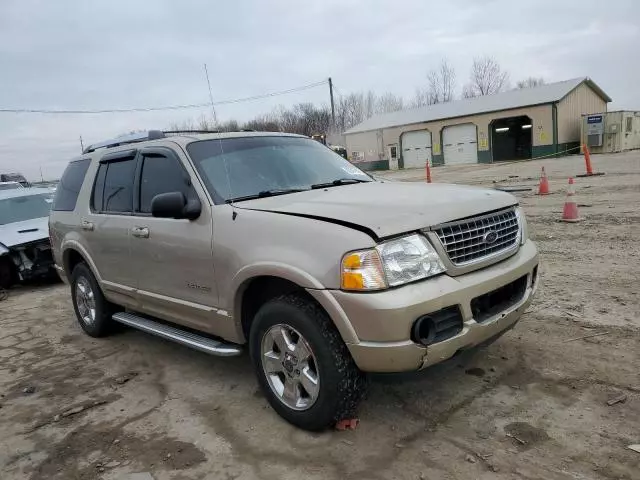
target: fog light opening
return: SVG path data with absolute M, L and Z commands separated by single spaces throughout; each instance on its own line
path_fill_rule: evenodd
M 436 334 L 436 326 L 434 321 L 431 317 L 427 316 L 423 316 L 416 321 L 414 325 L 412 335 L 414 341 L 423 345 L 429 345 L 435 342 Z

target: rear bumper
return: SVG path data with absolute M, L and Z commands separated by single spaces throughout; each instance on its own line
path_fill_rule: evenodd
M 533 272 L 537 275 L 538 255 L 534 244 L 529 239 L 515 255 L 492 266 L 457 277 L 442 275 L 429 280 L 382 292 L 366 294 L 337 291 L 327 292 L 335 298 L 336 311 L 328 311 L 337 323 L 347 318 L 356 340 L 344 339 L 356 363 L 361 370 L 371 372 L 395 372 L 417 370 L 444 361 L 462 350 L 476 346 L 498 335 L 514 326 L 531 302 L 538 284 Z M 414 342 L 411 338 L 412 327 L 419 317 L 458 304 L 462 317 L 462 329 L 458 334 L 446 340 L 426 346 Z M 508 307 L 479 322 L 474 317 L 471 306 L 473 299 L 516 281 L 526 276 L 526 287 L 521 297 Z M 346 328 L 338 326 L 341 332 Z

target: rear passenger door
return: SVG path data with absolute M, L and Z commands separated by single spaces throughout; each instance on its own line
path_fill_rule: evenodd
M 137 162 L 136 149 L 106 154 L 101 158 L 95 180 L 89 213 L 82 216 L 80 225 L 86 245 L 100 275 L 106 295 L 111 300 L 130 306 L 135 302 L 135 287 L 137 279 L 136 271 L 131 265 L 130 232 L 135 222 L 133 215 L 133 202 L 134 184 Z
M 211 210 L 200 186 L 192 184 L 190 173 L 184 165 L 179 153 L 168 147 L 147 147 L 140 151 L 134 206 L 135 210 L 131 242 L 132 259 L 131 266 L 136 270 L 139 307 L 143 312 L 166 320 L 217 333 L 215 328 L 216 306 L 218 297 L 213 264 Z M 151 216 L 151 201 L 157 194 L 181 191 L 188 200 L 199 200 L 202 208 L 201 215 L 196 220 L 161 218 Z

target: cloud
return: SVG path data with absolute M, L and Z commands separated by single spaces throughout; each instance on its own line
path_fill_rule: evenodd
M 208 2 L 195 0 L 146 2 L 62 0 L 51 2 L 28 0 L 4 0 L 0 6 L 0 107 L 65 108 L 119 108 L 207 102 L 208 92 L 202 64 L 208 63 L 214 99 L 237 98 L 295 87 L 332 77 L 339 93 L 362 90 L 389 91 L 409 97 L 424 80 L 427 71 L 445 57 L 456 68 L 459 87 L 466 81 L 473 56 L 492 54 L 515 80 L 532 75 L 555 81 L 588 74 L 614 98 L 615 108 L 640 108 L 640 94 L 635 80 L 640 72 L 636 49 L 640 41 L 640 3 L 635 0 L 608 1 L 606 10 L 598 0 L 583 0 L 577 8 L 575 3 L 546 0 L 531 2 L 455 0 L 446 2 L 359 0 L 329 0 L 321 2 L 263 1 Z M 21 171 L 30 176 L 58 177 L 67 160 L 80 152 L 80 134 L 86 142 L 96 142 L 134 129 L 161 128 L 209 113 L 208 108 L 185 111 L 92 115 L 54 116 L 0 113 L 0 170 Z M 245 120 L 279 106 L 305 101 L 328 103 L 328 89 L 320 87 L 286 96 L 216 108 L 219 118 Z

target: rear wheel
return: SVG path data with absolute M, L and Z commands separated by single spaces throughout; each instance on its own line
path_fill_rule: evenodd
M 249 344 L 252 361 L 261 387 L 272 407 L 287 421 L 305 430 L 322 430 L 343 419 L 353 417 L 366 388 L 366 377 L 356 366 L 339 334 L 323 310 L 311 301 L 295 294 L 289 294 L 271 300 L 260 308 L 251 327 Z
M 93 337 L 100 337 L 105 336 L 111 331 L 114 322 L 111 317 L 115 310 L 115 306 L 106 300 L 94 276 L 91 271 L 85 263 L 78 263 L 73 270 L 71 278 L 71 290 L 73 305 L 79 324 L 87 334 Z

